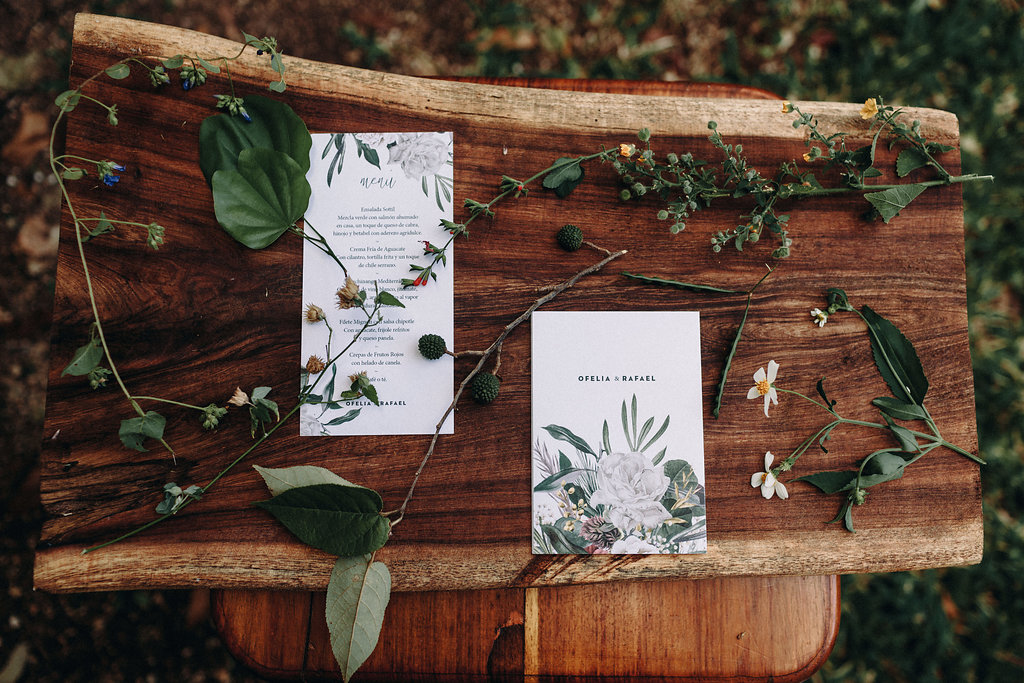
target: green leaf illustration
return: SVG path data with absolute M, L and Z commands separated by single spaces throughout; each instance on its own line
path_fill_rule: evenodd
M 377 492 L 366 488 L 327 483 L 288 489 L 268 500 L 253 503 L 274 516 L 304 543 L 338 556 L 350 556 L 371 552 L 383 546 L 388 538 L 390 526 L 388 520 L 379 514 L 382 508 L 382 500 Z
M 907 148 L 899 153 L 896 164 L 897 176 L 904 177 L 913 171 L 928 165 L 930 162 L 926 154 L 921 150 L 917 148 Z
M 586 543 L 578 536 L 553 525 L 546 525 L 541 525 L 541 529 L 546 539 L 558 554 L 588 554 L 586 550 Z
M 552 165 L 556 167 L 543 178 L 542 186 L 548 189 L 553 189 L 559 197 L 563 198 L 572 192 L 580 183 L 584 176 L 584 171 L 579 158 L 561 157 Z
M 337 560 L 331 574 L 327 590 L 326 615 L 332 651 L 341 669 L 343 680 L 347 682 L 370 655 L 377 645 L 385 613 L 391 595 L 391 578 L 388 568 L 381 562 L 372 562 L 370 554 L 357 557 L 342 557 Z
M 244 98 L 244 106 L 252 120 L 248 122 L 240 117 L 221 114 L 206 118 L 200 126 L 200 166 L 208 183 L 212 184 L 215 171 L 235 169 L 241 152 L 245 149 L 260 148 L 275 150 L 286 154 L 298 165 L 304 176 L 310 166 L 309 153 L 312 143 L 312 139 L 305 124 L 287 104 L 259 95 L 251 95 Z
M 701 492 L 703 488 L 700 484 L 690 464 L 682 460 L 670 460 L 663 465 L 664 472 L 670 481 L 661 501 L 664 506 L 669 510 L 698 505 L 703 503 Z
M 587 472 L 596 472 L 596 470 L 585 468 L 579 468 L 570 466 L 546 478 L 535 486 L 534 491 L 543 492 L 558 490 L 565 483 L 578 480 L 580 474 Z
M 338 417 L 332 419 L 324 426 L 337 426 L 351 421 L 359 416 L 361 409 L 353 409 Z
M 567 428 L 556 425 L 549 425 L 543 428 L 554 438 L 569 443 L 579 450 L 586 453 L 596 456 L 596 454 L 590 446 L 580 437 L 576 435 Z
M 916 184 L 908 184 L 878 192 L 866 193 L 864 196 L 877 210 L 885 223 L 889 223 L 891 219 L 897 215 L 919 195 L 926 189 L 926 185 Z
M 897 399 L 905 403 L 914 403 L 920 405 L 924 400 L 929 384 L 918 356 L 912 344 L 900 331 L 896 326 L 866 305 L 861 308 L 861 313 L 869 328 L 872 349 L 875 361 L 881 375 Z
M 236 240 L 253 249 L 262 249 L 273 243 L 299 219 L 303 216 L 308 205 L 311 190 L 304 171 L 284 153 L 266 149 L 245 149 L 239 154 L 237 170 L 222 169 L 213 174 L 214 209 L 218 222 Z
M 69 374 L 75 376 L 80 376 L 87 375 L 97 367 L 103 358 L 103 350 L 100 342 L 98 338 L 93 338 L 86 344 L 80 347 L 76 350 L 70 363 L 61 373 L 62 377 Z
M 162 439 L 166 421 L 163 416 L 153 411 L 147 411 L 144 416 L 122 420 L 119 431 L 119 436 L 124 446 L 142 452 L 149 451 L 142 445 L 146 438 Z

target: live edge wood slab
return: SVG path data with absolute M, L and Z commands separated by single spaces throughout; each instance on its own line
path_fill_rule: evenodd
M 809 394 L 822 374 L 845 416 L 872 420 L 871 398 L 888 393 L 873 364 L 865 329 L 853 315 L 840 316 L 820 330 L 809 318 L 833 285 L 894 321 L 916 345 L 931 384 L 926 402 L 946 438 L 976 453 L 973 388 L 968 345 L 961 192 L 957 185 L 929 191 L 889 225 L 862 219 L 866 205 L 859 196 L 807 201 L 789 206 L 795 250 L 758 289 L 732 369 L 720 419 L 709 413 L 725 354 L 742 313 L 743 298 L 638 286 L 618 274 L 625 269 L 746 291 L 764 272 L 771 245 L 712 254 L 708 235 L 735 224 L 746 207 L 726 201 L 690 220 L 685 233 L 670 235 L 653 202 L 620 203 L 614 172 L 597 164 L 567 201 L 536 188 L 527 198 L 500 204 L 496 220 L 474 224 L 472 238 L 457 243 L 457 267 L 439 274 L 455 278 L 456 349 L 484 348 L 546 286 L 563 280 L 600 258 L 586 249 L 567 256 L 554 243 L 553 232 L 566 221 L 583 226 L 591 242 L 630 253 L 552 302 L 553 310 L 700 310 L 701 316 L 709 547 L 705 556 L 535 557 L 530 552 L 530 347 L 526 325 L 508 338 L 502 356 L 502 395 L 491 407 L 460 404 L 454 436 L 442 437 L 403 522 L 378 557 L 390 566 L 396 591 L 531 587 L 628 579 L 886 571 L 978 562 L 982 552 L 979 466 L 949 451 L 936 451 L 912 467 L 903 479 L 877 487 L 856 513 L 856 535 L 829 524 L 839 502 L 796 483 L 788 501 L 764 501 L 748 482 L 766 450 L 785 454 L 826 419 L 786 396 L 766 419 L 757 403 L 744 399 L 753 371 L 773 359 L 780 363 L 779 384 Z M 201 432 L 195 414 L 165 411 L 177 463 L 160 447 L 141 454 L 121 447 L 116 429 L 131 410 L 116 388 L 93 393 L 82 379 L 59 375 L 74 351 L 88 339 L 90 314 L 68 211 L 61 232 L 41 493 L 48 515 L 37 554 L 36 585 L 54 591 L 187 586 L 324 589 L 334 558 L 301 545 L 252 502 L 268 496 L 251 464 L 275 467 L 315 463 L 381 492 L 387 509 L 401 502 L 430 437 L 299 438 L 297 425 L 282 430 L 215 486 L 201 503 L 125 542 L 82 557 L 81 550 L 151 520 L 164 482 L 204 484 L 250 444 L 246 415 L 234 411 L 214 434 Z M 155 91 L 138 68 L 125 80 L 99 79 L 86 93 L 118 106 L 119 127 L 107 126 L 105 112 L 84 102 L 67 118 L 66 152 L 125 163 L 129 171 L 112 191 L 88 179 L 69 184 L 79 213 L 165 225 L 167 243 L 156 253 L 146 247 L 145 236 L 126 228 L 86 245 L 98 307 L 122 375 L 134 393 L 223 405 L 236 386 L 268 385 L 284 407 L 298 391 L 302 245 L 288 235 L 264 252 L 248 251 L 219 229 L 198 164 L 198 127 L 225 86 L 218 79 L 186 94 L 176 84 Z M 491 198 L 502 173 L 525 178 L 562 155 L 577 155 L 635 140 L 636 129 L 650 127 L 658 153 L 693 151 L 699 158 L 718 158 L 706 138 L 709 119 L 763 171 L 803 154 L 805 136 L 776 102 L 577 93 L 427 80 L 286 58 L 289 87 L 283 97 L 314 131 L 455 131 L 455 197 Z M 234 55 L 238 44 L 188 31 L 84 14 L 76 22 L 71 78 L 75 84 L 123 56 Z M 843 468 L 888 441 L 873 430 L 842 429 L 825 452 L 807 453 L 796 473 Z M 847 131 L 852 145 L 864 144 L 866 129 L 857 104 L 801 103 L 825 132 Z M 909 109 L 930 139 L 958 148 L 941 157 L 949 170 L 959 172 L 957 118 L 946 111 Z M 238 94 L 263 93 L 274 76 L 263 59 L 248 52 L 232 69 Z M 881 146 L 878 166 L 893 178 L 894 156 Z

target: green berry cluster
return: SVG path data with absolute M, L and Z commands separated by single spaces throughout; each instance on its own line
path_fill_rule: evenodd
M 446 344 L 443 338 L 436 334 L 426 334 L 421 336 L 418 342 L 418 347 L 421 354 L 426 358 L 430 360 L 436 360 L 446 353 Z
M 498 396 L 500 385 L 500 380 L 494 374 L 488 373 L 481 373 L 474 378 L 471 389 L 473 399 L 479 404 L 484 405 L 491 403 Z
M 564 249 L 571 252 L 578 250 L 582 246 L 583 240 L 583 234 L 581 229 L 575 225 L 571 224 L 566 224 L 557 232 L 556 239 L 559 245 Z

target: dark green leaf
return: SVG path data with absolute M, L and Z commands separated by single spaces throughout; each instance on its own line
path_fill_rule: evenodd
M 237 170 L 218 170 L 213 177 L 213 190 L 215 214 L 219 223 L 236 240 L 253 249 L 262 249 L 273 243 L 303 215 L 308 205 L 311 190 L 303 169 L 284 153 L 268 149 L 245 149 L 239 154 Z
M 929 164 L 930 162 L 926 154 L 922 150 L 913 147 L 902 150 L 898 156 L 896 164 L 897 176 L 904 177 L 912 172 Z
M 386 291 L 380 291 L 376 297 L 376 302 L 382 305 L 395 306 L 405 308 L 404 304 L 393 295 Z
M 554 438 L 569 443 L 579 450 L 596 456 L 596 454 L 586 441 L 576 435 L 568 429 L 557 425 L 550 425 L 543 428 Z
M 315 484 L 286 490 L 269 500 L 256 502 L 256 506 L 268 511 L 304 543 L 335 555 L 349 556 L 372 552 L 384 545 L 388 538 L 390 525 L 387 519 L 379 514 L 382 508 L 382 501 L 379 495 L 371 489 L 330 484 Z
M 661 501 L 666 508 L 671 511 L 678 503 L 678 507 L 702 504 L 701 494 L 702 488 L 690 464 L 682 460 L 670 460 L 664 464 L 663 469 L 670 481 Z
M 864 196 L 877 210 L 886 224 L 926 189 L 926 185 L 916 184 L 909 184 L 877 192 L 866 193 Z
M 69 375 L 78 376 L 82 376 L 87 375 L 97 367 L 103 358 L 103 350 L 100 342 L 98 338 L 93 338 L 87 343 L 76 350 L 69 365 L 62 371 L 61 376 Z
M 861 313 L 869 329 L 874 358 L 879 371 L 896 398 L 904 402 L 922 404 L 928 389 L 928 382 L 921 363 L 911 342 L 891 322 L 874 312 L 868 305 L 861 307 Z
M 892 398 L 883 396 L 872 400 L 872 404 L 879 408 L 885 414 L 893 418 L 903 420 L 920 420 L 927 419 L 927 413 L 921 406 Z
M 119 80 L 125 78 L 130 75 L 130 67 L 125 63 L 119 63 L 110 66 L 105 69 L 106 75 L 113 79 Z
M 659 429 L 650 439 L 647 443 L 640 445 L 641 452 L 643 452 L 661 437 L 668 428 L 670 421 L 670 416 L 667 416 Z
M 327 422 L 325 426 L 337 426 L 353 420 L 360 414 L 360 409 L 353 409 L 342 415 Z
M 725 289 L 711 286 L 695 284 L 626 272 L 622 272 L 623 276 L 639 281 L 669 286 L 689 291 L 700 292 L 707 292 L 733 294 L 745 294 L 746 292 L 735 290 Z
M 559 465 L 560 469 L 564 470 L 569 469 L 573 467 L 572 463 L 568 457 L 561 451 L 559 451 Z
M 369 400 L 375 405 L 379 405 L 379 400 L 378 395 L 375 388 L 372 384 L 366 383 L 366 385 L 361 387 L 361 391 L 365 397 Z
M 909 453 L 915 453 L 920 452 L 920 447 L 914 435 L 907 429 L 901 426 L 894 424 L 891 418 L 883 413 L 883 417 L 900 446 L 901 449 Z
M 584 177 L 584 170 L 578 158 L 561 157 L 552 165 L 556 167 L 546 175 L 542 182 L 542 186 L 548 189 L 553 189 L 560 198 L 564 198 L 577 187 Z
M 807 475 L 796 478 L 795 481 L 801 481 L 806 482 L 816 487 L 827 494 L 831 494 L 850 489 L 857 476 L 857 470 L 850 471 L 825 471 Z
M 148 450 L 142 444 L 146 438 L 162 439 L 166 421 L 163 416 L 153 411 L 147 411 L 144 416 L 122 420 L 119 431 L 119 437 L 125 447 L 144 452 Z
M 206 118 L 200 126 L 200 166 L 208 183 L 212 183 L 213 176 L 217 170 L 235 170 L 241 151 L 248 148 L 266 148 L 285 153 L 296 162 L 304 175 L 310 168 L 309 152 L 311 145 L 311 137 L 304 123 L 287 104 L 255 94 L 244 98 L 244 107 L 252 119 L 249 123 L 240 117 L 223 114 Z

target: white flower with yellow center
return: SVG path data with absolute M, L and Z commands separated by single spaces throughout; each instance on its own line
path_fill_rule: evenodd
M 772 360 L 767 364 L 767 373 L 764 367 L 759 368 L 754 374 L 753 378 L 755 385 L 748 391 L 747 398 L 750 399 L 764 398 L 764 412 L 767 418 L 768 414 L 769 402 L 778 405 L 778 396 L 777 391 L 773 384 L 776 378 L 779 364 Z
M 764 471 L 758 472 L 751 476 L 750 482 L 752 487 L 760 487 L 762 496 L 766 499 L 771 499 L 775 494 L 781 499 L 787 499 L 789 495 L 787 490 L 783 483 L 779 481 L 771 471 L 771 466 L 775 457 L 770 451 L 766 451 L 764 458 Z
M 814 323 L 820 327 L 824 326 L 828 319 L 828 314 L 818 308 L 813 308 L 810 312 Z

